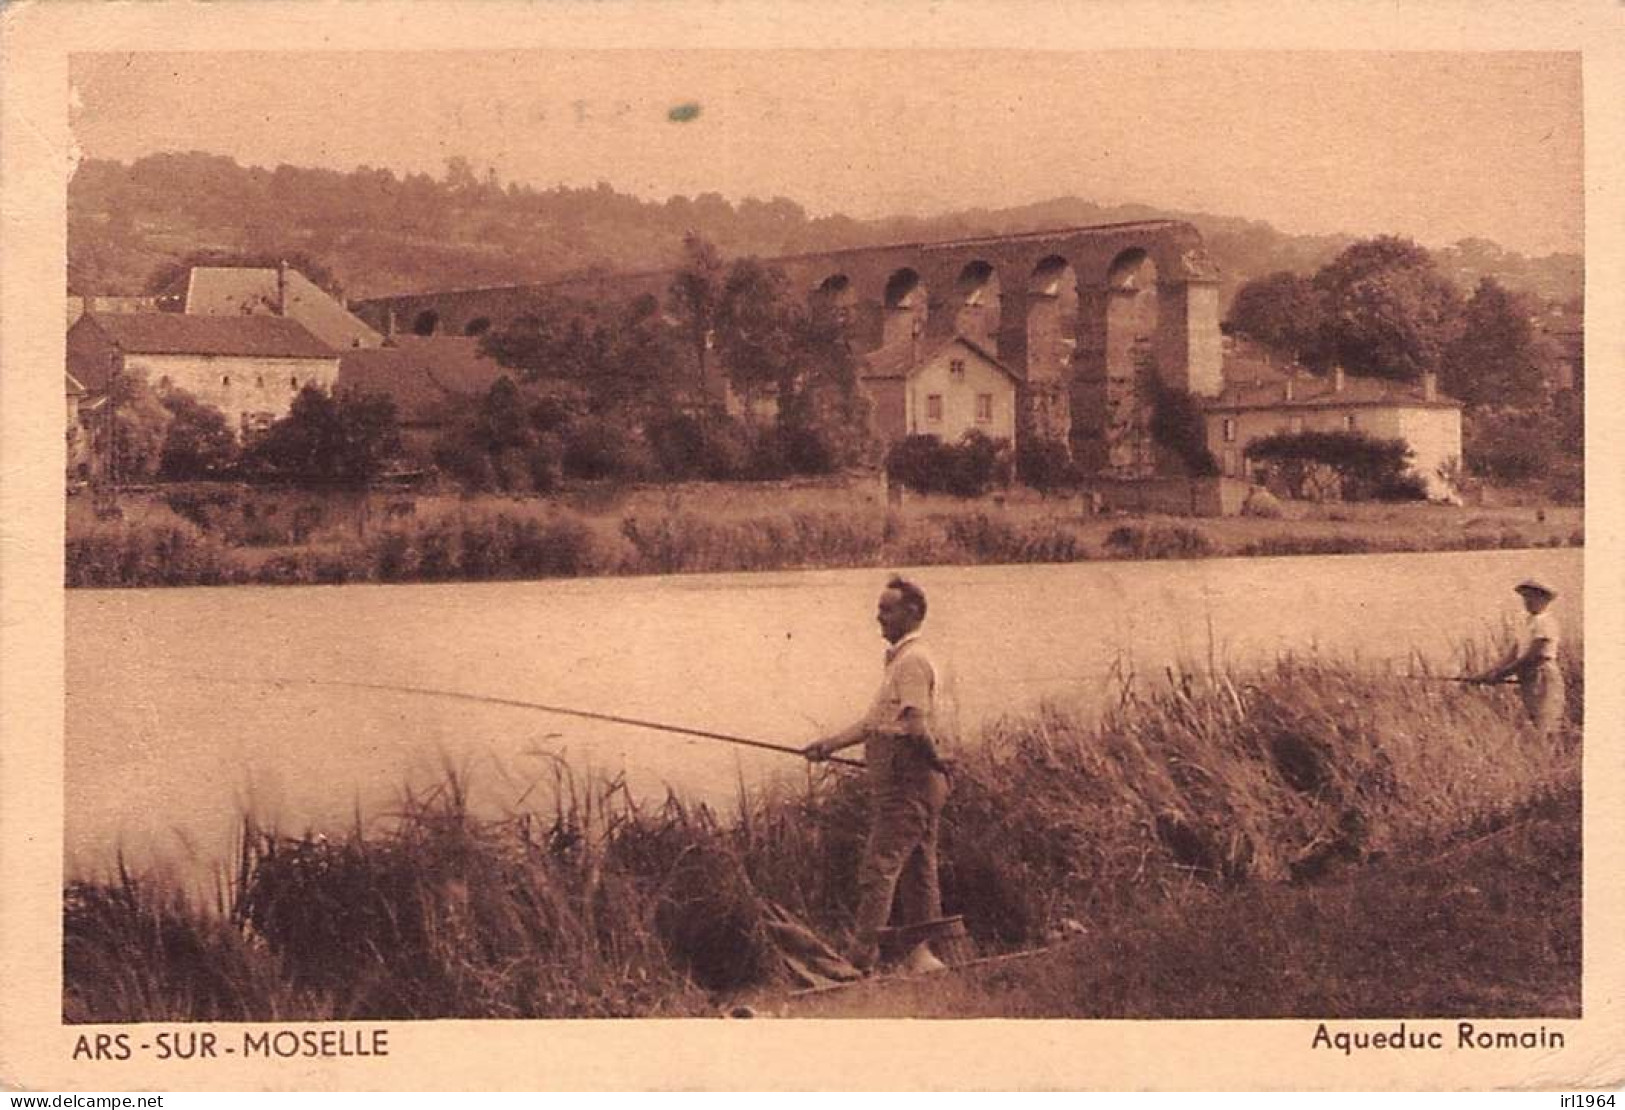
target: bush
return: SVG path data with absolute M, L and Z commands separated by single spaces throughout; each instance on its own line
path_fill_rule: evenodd
M 565 435 L 563 458 L 564 472 L 571 477 L 592 480 L 633 481 L 649 477 L 655 470 L 655 461 L 647 447 L 638 440 L 628 427 L 601 417 L 584 417 L 571 425 Z
M 1173 559 L 1196 558 L 1213 554 L 1217 547 L 1205 533 L 1188 526 L 1155 524 L 1151 525 L 1123 525 L 1115 528 L 1107 535 L 1106 544 L 1115 557 L 1139 559 Z
M 187 522 L 176 521 L 132 524 L 119 523 L 94 527 L 69 536 L 65 546 L 66 584 L 70 587 L 138 587 L 216 585 L 243 580 L 243 573 L 228 551 Z
M 1071 486 L 1076 483 L 1076 473 L 1066 444 L 1058 440 L 1031 436 L 1021 439 L 1017 454 L 1016 472 L 1021 481 L 1034 489 L 1046 492 Z
M 1403 439 L 1378 439 L 1359 432 L 1324 432 L 1280 433 L 1251 441 L 1244 450 L 1248 458 L 1269 465 L 1295 497 L 1308 495 L 1323 473 L 1335 475 L 1338 495 L 1349 500 L 1380 498 L 1389 500 L 1425 498 L 1425 485 L 1407 470 L 1412 451 Z
M 948 540 L 962 552 L 967 561 L 979 563 L 1061 563 L 1085 560 L 1090 556 L 1074 531 L 1058 520 L 1035 521 L 1021 527 L 1001 518 L 976 513 L 967 515 L 953 515 L 937 518 Z
M 1280 519 L 1283 515 L 1283 509 L 1276 497 L 1263 487 L 1250 487 L 1241 509 L 1241 515 L 1262 519 Z
M 956 445 L 945 445 L 933 436 L 909 436 L 897 442 L 887 455 L 886 472 L 889 480 L 924 493 L 943 492 L 962 497 L 973 497 L 986 493 L 995 485 L 1006 485 L 1009 480 L 1008 444 L 1001 440 L 994 440 L 973 429 Z
M 1186 392 L 1162 386 L 1160 380 L 1154 379 L 1154 405 L 1150 429 L 1154 440 L 1178 457 L 1187 475 L 1194 477 L 1211 477 L 1221 473 L 1217 461 L 1207 446 L 1205 417 L 1198 401 Z
M 692 479 L 729 480 L 745 476 L 751 465 L 751 442 L 744 428 L 727 416 L 673 413 L 651 420 L 644 429 L 659 470 L 667 477 L 680 480 Z

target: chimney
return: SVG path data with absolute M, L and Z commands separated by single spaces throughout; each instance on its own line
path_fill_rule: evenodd
M 279 262 L 277 269 L 277 314 L 282 317 L 287 315 L 288 264 L 285 260 Z
M 1284 377 L 1283 392 L 1283 399 L 1290 402 L 1294 400 L 1295 392 L 1295 374 L 1290 372 Z
M 1333 368 L 1332 375 L 1332 388 L 1334 393 L 1340 393 L 1344 392 L 1345 386 L 1345 372 L 1342 366 L 1338 365 Z
M 1432 370 L 1423 372 L 1422 381 L 1423 399 L 1427 401 L 1436 401 L 1438 397 L 1437 374 Z
M 392 306 L 385 309 L 383 324 L 383 332 L 386 339 L 394 336 L 396 324 L 396 317 L 394 308 Z

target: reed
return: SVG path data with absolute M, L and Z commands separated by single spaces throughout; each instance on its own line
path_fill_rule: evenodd
M 65 1016 L 70 1020 L 615 1016 L 707 1013 L 736 993 L 772 986 L 784 969 L 763 925 L 770 903 L 785 908 L 835 941 L 849 935 L 866 817 L 862 779 L 833 772 L 804 789 L 741 790 L 731 814 L 671 796 L 653 802 L 632 797 L 619 781 L 583 778 L 557 763 L 511 805 L 474 805 L 467 776 L 453 770 L 428 791 L 406 792 L 389 822 L 316 836 L 245 825 L 239 862 L 213 911 L 154 879 L 76 879 L 65 889 Z M 1151 907 L 1207 906 L 1219 892 L 1298 888 L 1495 829 L 1531 803 L 1573 790 L 1578 781 L 1582 646 L 1566 648 L 1571 727 L 1554 742 L 1522 727 L 1513 692 L 1433 681 L 1423 666 L 1392 674 L 1316 657 L 1285 657 L 1259 673 L 1123 675 L 1115 703 L 1103 716 L 1057 701 L 994 723 L 961 753 L 942 838 L 944 897 L 985 950 L 1034 945 L 1072 927 L 1099 933 Z M 1490 645 L 1465 645 L 1462 663 L 1476 666 Z

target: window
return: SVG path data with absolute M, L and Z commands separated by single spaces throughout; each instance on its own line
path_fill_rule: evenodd
M 256 386 L 262 388 L 264 387 L 264 375 L 259 373 L 256 377 Z
M 932 394 L 927 396 L 927 422 L 940 423 L 943 418 L 943 399 L 941 394 Z
M 172 383 L 171 376 L 165 375 L 160 377 L 158 384 L 160 389 L 167 389 L 171 387 Z
M 1354 431 L 1357 427 L 1357 415 L 1353 413 L 1349 413 L 1344 417 L 1345 429 L 1349 431 Z
M 976 422 L 985 424 L 991 423 L 993 418 L 993 398 L 992 394 L 983 393 L 976 396 Z
M 1304 424 L 1303 417 L 1299 416 L 1291 416 L 1289 423 L 1289 429 L 1291 434 L 1301 434 L 1304 430 Z
M 962 359 L 954 359 L 950 361 L 950 373 L 953 378 L 958 379 L 963 379 L 965 372 L 965 361 Z
M 299 386 L 299 380 L 297 376 L 290 376 L 290 388 L 297 390 Z
M 1233 418 L 1224 418 L 1222 422 L 1222 433 L 1223 441 L 1227 443 L 1233 443 L 1236 439 L 1236 420 Z
M 223 375 L 221 379 L 221 385 L 228 388 L 231 384 L 231 379 L 229 375 Z

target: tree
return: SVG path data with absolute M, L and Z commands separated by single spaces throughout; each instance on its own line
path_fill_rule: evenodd
M 336 399 L 317 386 L 307 384 L 294 400 L 289 415 L 275 422 L 247 452 L 251 469 L 261 475 L 317 484 L 361 486 L 375 479 L 401 448 L 396 410 L 392 399 L 382 394 L 342 396 Z
M 667 289 L 670 306 L 694 352 L 696 372 L 703 375 L 712 341 L 725 275 L 725 266 L 715 247 L 697 234 L 689 232 L 683 238 L 683 262 Z M 686 198 L 673 197 L 670 206 L 681 200 L 688 207 Z
M 781 413 L 794 395 L 797 374 L 796 353 L 798 319 L 790 304 L 788 280 L 783 272 L 751 258 L 736 260 L 728 269 L 715 314 L 716 344 L 719 356 L 736 391 L 750 401 L 774 390 L 780 403 Z
M 1265 277 L 1252 280 L 1241 286 L 1232 302 L 1227 324 L 1233 333 L 1247 337 L 1274 351 L 1298 358 L 1314 346 L 1323 322 L 1321 297 L 1310 280 L 1290 271 L 1278 271 Z
M 106 403 L 109 414 L 102 445 L 108 476 L 115 482 L 147 479 L 155 474 L 161 459 L 168 429 L 173 417 L 148 385 L 145 373 L 139 370 L 126 370 L 111 376 Z
M 1452 284 L 1439 272 L 1427 251 L 1408 239 L 1386 236 L 1354 243 L 1317 272 L 1312 284 L 1325 306 L 1320 333 L 1306 361 L 1323 370 L 1339 364 L 1352 373 L 1407 380 L 1438 369 L 1444 351 L 1459 327 L 1460 297 Z
M 1508 290 L 1492 277 L 1482 279 L 1463 310 L 1461 332 L 1444 351 L 1441 380 L 1447 393 L 1471 404 L 1528 404 L 1540 401 L 1542 380 L 1536 338 L 1530 319 L 1532 310 L 1526 298 Z
M 618 305 L 585 305 L 562 298 L 551 298 L 531 314 L 481 337 L 482 350 L 498 363 L 516 371 L 520 383 L 546 383 L 572 391 L 594 412 L 623 411 L 633 414 L 668 406 L 673 394 L 681 390 L 684 356 L 680 336 L 661 314 L 658 301 L 649 295 Z
M 781 390 L 778 429 L 788 467 L 799 472 L 823 473 L 860 463 L 871 447 L 869 401 L 858 386 L 858 363 L 845 318 L 834 304 L 816 299 L 811 305 L 792 314 L 791 356 L 796 365 L 787 395 Z
M 217 408 L 202 402 L 185 390 L 171 388 L 160 397 L 163 407 L 171 414 L 157 470 L 163 478 L 175 480 L 202 480 L 219 477 L 231 469 L 238 457 L 238 443 L 224 413 Z

